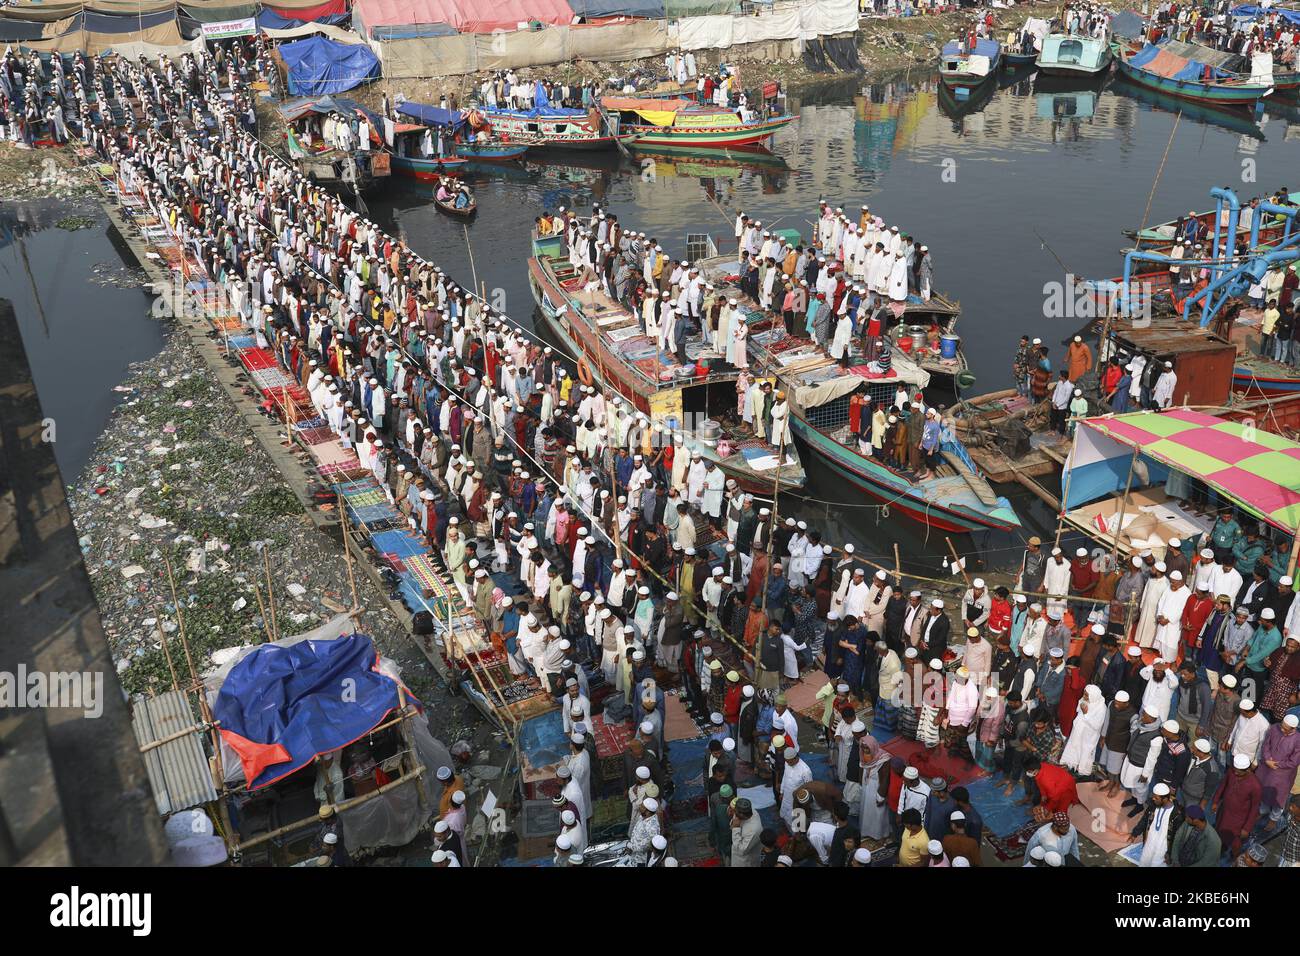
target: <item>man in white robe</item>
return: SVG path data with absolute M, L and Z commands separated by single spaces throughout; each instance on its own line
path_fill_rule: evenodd
M 1173 831 L 1172 824 L 1175 807 L 1170 787 L 1165 783 L 1161 782 L 1152 787 L 1151 806 L 1145 821 L 1145 833 L 1134 833 L 1130 838 L 1130 842 L 1143 841 L 1143 847 L 1139 862 L 1139 867 L 1167 867 L 1166 859 L 1169 853 Z
M 1153 640 L 1157 653 L 1166 660 L 1173 661 L 1177 658 L 1181 634 L 1181 619 L 1184 608 L 1191 594 L 1190 590 L 1184 585 L 1182 572 L 1175 570 L 1167 576 L 1168 585 L 1156 605 L 1156 629 Z
M 1053 595 L 1054 599 L 1047 602 L 1047 610 L 1058 609 L 1064 612 L 1069 589 L 1070 577 L 1070 563 L 1066 561 L 1060 548 L 1054 548 L 1045 566 L 1042 588 L 1044 593 Z
M 1108 713 L 1106 702 L 1097 686 L 1089 683 L 1078 703 L 1075 717 L 1061 757 L 1061 764 L 1083 777 L 1091 773 L 1098 745 Z
M 793 814 L 794 794 L 814 779 L 811 770 L 801 758 L 797 745 L 789 745 L 784 750 L 785 767 L 781 779 L 781 794 L 780 815 L 782 819 L 792 830 L 796 830 Z M 807 823 L 812 821 L 805 821 L 800 830 L 806 830 Z
M 1166 567 L 1164 562 L 1157 562 L 1144 588 L 1139 606 L 1139 617 L 1134 639 L 1139 646 L 1146 648 L 1153 647 L 1157 628 L 1158 607 L 1160 600 L 1169 588 L 1169 582 L 1165 576 Z

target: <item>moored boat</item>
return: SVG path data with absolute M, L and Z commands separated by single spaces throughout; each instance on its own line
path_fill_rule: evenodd
M 278 107 L 277 111 L 285 123 L 285 144 L 288 157 L 305 177 L 328 188 L 346 193 L 370 194 L 388 182 L 391 172 L 388 154 L 383 151 L 378 132 L 383 127 L 380 118 L 350 99 L 334 96 L 315 96 L 291 100 Z M 356 140 L 359 135 L 365 135 L 368 141 L 364 146 Z M 340 143 L 346 143 L 348 148 L 340 148 Z M 345 122 L 348 130 L 340 129 Z
M 1002 53 L 1001 44 L 994 40 L 982 38 L 974 40 L 973 48 L 968 48 L 967 43 L 953 39 L 943 46 L 939 59 L 940 80 L 947 86 L 962 88 L 973 88 L 981 85 L 996 73 L 1000 65 Z
M 1120 75 L 1136 83 L 1179 98 L 1222 107 L 1251 108 L 1274 89 L 1270 83 L 1254 82 L 1249 74 L 1234 73 L 1224 67 L 1230 63 L 1212 50 L 1194 45 L 1167 41 L 1160 44 L 1149 44 L 1137 52 L 1121 52 L 1116 61 Z
M 530 142 L 513 143 L 490 140 L 485 141 L 463 142 L 456 145 L 456 156 L 475 162 L 494 163 L 514 162 L 521 159 L 534 144 Z
M 476 111 L 490 126 L 494 136 L 505 142 L 527 141 L 529 149 L 546 150 L 614 150 L 617 144 L 629 142 L 633 137 L 616 129 L 611 130 L 599 112 L 547 106 L 525 111 L 480 108 Z
M 467 160 L 461 157 L 450 156 L 425 158 L 414 156 L 402 156 L 395 153 L 391 155 L 391 166 L 399 175 L 425 181 L 436 181 L 444 175 L 452 173 L 465 166 Z
M 778 131 L 796 119 L 797 115 L 774 115 L 745 122 L 736 111 L 710 105 L 703 105 L 684 99 L 663 99 L 607 96 L 600 103 L 606 114 L 617 119 L 620 129 L 632 135 L 632 148 L 663 151 L 713 150 L 761 147 Z
M 1112 55 L 1107 39 L 1074 34 L 1051 34 L 1044 38 L 1036 63 L 1040 72 L 1050 76 L 1091 76 L 1106 72 L 1110 67 Z
M 806 480 L 793 440 L 779 449 L 738 427 L 729 429 L 721 419 L 736 408 L 735 382 L 740 370 L 701 355 L 713 355 L 700 340 L 688 341 L 685 354 L 696 353 L 697 359 L 683 363 L 657 346 L 658 342 L 644 335 L 637 315 L 599 290 L 588 290 L 567 257 L 564 235 L 534 236 L 528 267 L 530 287 L 539 312 L 565 352 L 578 359 L 579 380 L 618 393 L 658 427 L 665 427 L 664 440 L 680 437 L 687 452 L 713 462 L 743 490 L 770 497 L 779 477 L 781 489 L 799 489 Z

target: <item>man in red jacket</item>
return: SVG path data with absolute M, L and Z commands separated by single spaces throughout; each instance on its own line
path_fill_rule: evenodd
M 1031 787 L 1037 790 L 1038 798 L 1034 806 L 1041 806 L 1049 817 L 1056 812 L 1068 812 L 1071 806 L 1079 801 L 1076 785 L 1072 774 L 1063 767 L 1048 763 L 1041 763 L 1037 758 L 1031 757 L 1026 760 L 1024 770 L 1028 791 Z

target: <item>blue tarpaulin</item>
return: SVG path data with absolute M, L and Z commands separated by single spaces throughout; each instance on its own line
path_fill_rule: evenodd
M 379 60 L 367 45 L 345 44 L 317 35 L 279 46 L 278 50 L 288 69 L 288 92 L 294 95 L 307 96 L 343 92 L 380 76 Z
M 320 17 L 312 21 L 285 18 L 269 7 L 264 7 L 256 14 L 256 22 L 259 28 L 276 30 L 293 29 L 310 22 L 314 22 L 335 25 L 343 24 L 350 20 L 350 13 L 331 15 Z
M 1273 7 L 1264 8 L 1257 5 L 1242 5 L 1231 8 L 1232 16 L 1243 17 L 1255 17 L 1268 13 L 1277 14 L 1285 20 L 1293 24 L 1300 24 L 1300 11 Z
M 374 669 L 378 658 L 370 637 L 354 633 L 335 640 L 307 640 L 289 646 L 263 645 L 233 666 L 219 690 L 214 710 L 224 740 L 241 758 L 249 791 L 263 787 L 310 764 L 317 755 L 335 751 L 366 735 L 398 706 L 398 683 Z
M 983 38 L 976 39 L 974 54 L 992 59 L 998 56 L 1000 52 L 1000 44 L 996 41 Z M 946 57 L 961 54 L 962 41 L 952 40 L 945 44 L 942 50 L 942 55 Z
M 395 107 L 397 112 L 427 126 L 445 126 L 455 130 L 465 123 L 465 114 L 461 111 L 454 111 L 430 105 L 422 104 L 410 101 L 403 101 Z

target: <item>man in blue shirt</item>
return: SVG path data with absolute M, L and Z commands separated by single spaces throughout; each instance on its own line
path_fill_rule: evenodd
M 923 472 L 919 475 L 919 480 L 926 480 L 933 477 L 934 470 L 938 464 L 940 436 L 940 427 L 935 409 L 927 409 L 920 445 L 925 461 Z
M 1259 536 L 1257 527 L 1253 525 L 1245 530 L 1244 537 L 1233 546 L 1232 552 L 1236 559 L 1236 566 L 1244 578 L 1249 578 L 1252 574 L 1256 564 L 1265 551 L 1265 545 Z
M 1225 555 L 1231 554 L 1234 548 L 1242 536 L 1242 529 L 1231 512 L 1223 512 L 1219 516 L 1211 532 L 1211 539 L 1215 554 L 1215 561 L 1221 564 Z
M 964 787 L 955 787 L 951 791 L 952 798 L 956 805 L 956 809 L 960 810 L 965 816 L 965 822 L 964 833 L 978 842 L 982 839 L 983 822 L 982 817 L 976 809 L 971 805 L 969 791 Z

